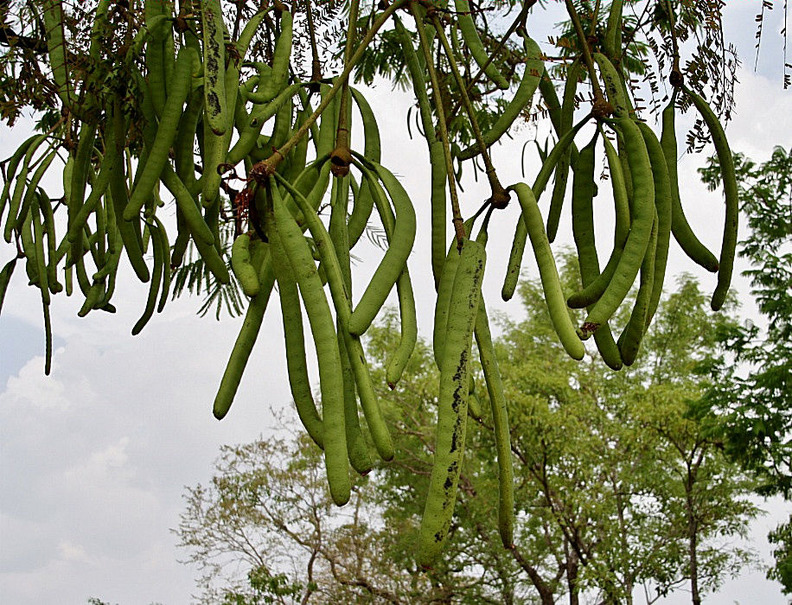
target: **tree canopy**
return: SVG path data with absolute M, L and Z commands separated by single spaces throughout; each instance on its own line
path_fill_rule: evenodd
M 437 374 L 429 348 L 420 342 L 406 374 L 389 399 L 388 411 L 397 448 L 394 460 L 356 482 L 350 507 L 336 509 L 324 484 L 320 452 L 304 437 L 279 438 L 223 448 L 210 484 L 189 487 L 177 534 L 190 564 L 201 570 L 201 599 L 208 603 L 318 602 L 425 603 L 578 603 L 594 597 L 598 603 L 630 603 L 643 588 L 649 603 L 680 588 L 691 592 L 696 603 L 732 574 L 754 562 L 753 555 L 736 541 L 759 512 L 749 499 L 754 483 L 724 452 L 721 439 L 712 432 L 707 420 L 689 415 L 690 405 L 707 390 L 707 375 L 695 370 L 720 354 L 715 333 L 736 323 L 731 314 L 712 316 L 696 281 L 686 275 L 661 307 L 645 344 L 646 365 L 617 374 L 603 375 L 593 360 L 581 364 L 569 360 L 555 338 L 537 283 L 525 282 L 520 293 L 528 318 L 506 324 L 497 345 L 508 397 L 514 467 L 516 520 L 514 545 L 503 550 L 491 521 L 496 512 L 489 494 L 497 489 L 496 450 L 488 393 L 475 389 L 482 407 L 471 427 L 455 517 L 444 562 L 428 574 L 417 574 L 413 554 L 422 510 L 419 503 L 431 473 L 431 448 Z M 369 350 L 375 375 L 385 373 L 385 351 L 394 346 L 393 315 L 374 329 Z M 480 369 L 475 370 L 476 383 L 484 380 Z
M 728 453 L 758 479 L 757 492 L 765 496 L 778 495 L 788 501 L 792 498 L 791 447 L 792 419 L 789 414 L 792 403 L 792 346 L 790 285 L 792 281 L 792 164 L 788 150 L 777 147 L 766 161 L 759 163 L 742 155 L 735 157 L 740 183 L 740 197 L 744 214 L 748 217 L 749 231 L 740 248 L 740 254 L 750 262 L 750 268 L 745 273 L 751 280 L 751 290 L 759 309 L 761 322 L 748 321 L 720 332 L 719 339 L 726 355 L 710 367 L 712 385 L 706 396 L 696 404 L 696 413 L 715 419 Z M 772 530 L 768 539 L 775 545 L 776 566 L 767 575 L 783 584 L 785 593 L 792 592 L 792 519 Z M 712 187 L 717 181 L 716 161 L 712 161 L 701 171 L 702 179 Z

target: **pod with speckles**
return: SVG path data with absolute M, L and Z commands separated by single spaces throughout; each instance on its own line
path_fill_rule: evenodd
M 471 240 L 464 240 L 462 247 L 450 304 L 450 310 L 441 371 L 434 459 L 427 498 L 421 524 L 418 551 L 418 563 L 425 568 L 431 568 L 442 551 L 451 525 L 464 450 L 468 409 L 469 366 L 473 333 L 479 306 L 486 257 L 483 245 Z

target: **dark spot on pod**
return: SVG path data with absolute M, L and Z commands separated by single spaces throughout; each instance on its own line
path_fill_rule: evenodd
M 211 112 L 215 115 L 220 114 L 220 104 L 218 94 L 214 91 L 210 91 L 207 96 L 207 101 Z
M 216 56 L 210 55 L 207 59 L 207 66 L 209 69 L 209 80 L 211 84 L 217 83 L 218 79 L 217 71 L 216 71 L 219 67 L 219 63 Z
M 466 350 L 461 352 L 461 354 L 456 369 L 455 373 L 452 378 L 456 381 L 461 380 L 463 372 L 467 362 L 467 356 L 468 354 Z
M 454 430 L 452 434 L 451 446 L 448 453 L 453 453 L 457 451 L 458 447 L 457 439 L 460 431 L 458 430 L 460 429 L 459 424 L 459 420 L 455 424 Z M 459 412 L 458 415 L 462 415 Z
M 600 326 L 600 324 L 592 322 L 584 322 L 579 331 L 578 336 L 583 340 L 588 339 Z
M 457 461 L 453 461 L 447 468 L 447 475 L 446 479 L 444 483 L 444 489 L 446 498 L 445 502 L 444 507 L 453 502 L 455 497 L 453 493 L 449 494 L 453 487 L 453 482 L 450 478 L 457 475 L 458 463 Z
M 459 408 L 461 404 L 461 394 L 460 392 L 462 387 L 460 384 L 454 391 L 452 397 L 452 401 L 451 406 L 453 411 L 457 414 L 459 414 Z

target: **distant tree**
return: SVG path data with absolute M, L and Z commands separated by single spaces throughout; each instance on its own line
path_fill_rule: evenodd
M 788 500 L 792 499 L 792 154 L 777 146 L 769 159 L 760 165 L 740 154 L 735 157 L 742 211 L 748 221 L 748 230 L 740 245 L 740 255 L 752 265 L 744 273 L 751 280 L 751 292 L 759 308 L 763 325 L 748 321 L 720 333 L 723 349 L 731 356 L 712 367 L 713 381 L 712 390 L 702 404 L 707 410 L 722 419 L 727 452 L 760 480 L 757 492 L 765 496 L 779 495 Z M 776 545 L 776 564 L 768 576 L 781 582 L 786 593 L 792 593 L 792 516 L 789 521 L 770 533 L 770 541 Z M 717 162 L 713 161 L 701 171 L 702 179 L 713 189 L 716 183 Z
M 686 276 L 662 308 L 645 342 L 643 358 L 634 369 L 602 374 L 593 358 L 580 364 L 568 358 L 553 337 L 553 330 L 535 283 L 527 282 L 522 289 L 527 318 L 519 323 L 505 321 L 498 347 L 509 404 L 515 477 L 517 525 L 513 549 L 504 549 L 496 530 L 497 463 L 487 394 L 476 389 L 482 408 L 481 421 L 470 428 L 454 524 L 445 559 L 428 573 L 419 573 L 414 560 L 414 545 L 431 464 L 436 393 L 436 371 L 430 349 L 419 343 L 405 379 L 392 393 L 389 414 L 397 446 L 396 460 L 357 481 L 351 508 L 334 508 L 325 487 L 320 451 L 308 441 L 277 440 L 224 448 L 211 484 L 188 489 L 186 509 L 177 532 L 189 558 L 202 572 L 202 602 L 235 604 L 332 602 L 417 603 L 579 603 L 592 596 L 602 603 L 632 603 L 634 591 L 643 587 L 653 600 L 687 584 L 695 602 L 754 559 L 750 553 L 732 544 L 759 510 L 746 499 L 754 486 L 723 453 L 722 442 L 703 419 L 690 414 L 690 403 L 707 389 L 699 367 L 716 354 L 716 334 L 734 321 L 708 312 L 706 298 L 693 279 Z M 377 373 L 397 337 L 388 322 L 374 330 L 368 347 Z
M 321 453 L 306 437 L 290 439 L 274 439 L 238 446 L 223 446 L 210 486 L 189 487 L 186 497 L 186 509 L 176 530 L 181 546 L 189 552 L 186 562 L 197 566 L 201 573 L 200 586 L 200 603 L 232 605 L 257 605 L 261 603 L 347 603 L 370 602 L 413 603 L 434 601 L 437 591 L 425 577 L 409 574 L 391 552 L 400 537 L 392 525 L 383 528 L 383 516 L 374 493 L 380 481 L 377 477 L 357 479 L 350 505 L 341 509 L 335 506 L 327 490 Z

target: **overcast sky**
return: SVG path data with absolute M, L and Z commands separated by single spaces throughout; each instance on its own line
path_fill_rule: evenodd
M 20 264 L 7 294 L 0 328 L 0 602 L 25 605 L 85 603 L 90 595 L 122 605 L 149 604 L 186 605 L 194 588 L 193 571 L 180 563 L 171 529 L 177 525 L 185 486 L 207 481 L 220 444 L 248 442 L 272 431 L 271 409 L 289 405 L 278 305 L 272 304 L 232 411 L 222 423 L 211 416 L 212 399 L 241 320 L 197 318 L 198 300 L 173 301 L 135 338 L 129 333 L 143 308 L 147 287 L 124 276 L 115 295 L 116 315 L 94 312 L 82 320 L 75 315 L 82 301 L 58 295 L 51 308 L 55 342 L 52 376 L 43 376 L 44 340 L 38 291 L 23 285 L 24 269 Z M 761 0 L 727 2 L 726 38 L 737 43 L 744 64 L 736 94 L 737 110 L 727 132 L 733 148 L 763 162 L 775 146 L 792 147 L 792 93 L 782 90 L 782 11 L 779 6 L 768 16 L 758 70 L 753 72 L 755 19 Z M 405 125 L 407 98 L 381 85 L 368 96 L 377 111 L 385 143 L 383 162 L 401 177 L 425 223 L 428 173 L 425 143 L 407 140 Z M 685 209 L 709 247 L 718 249 L 722 227 L 721 193 L 707 193 L 694 172 L 703 159 L 685 157 L 680 171 L 684 199 L 699 200 Z M 707 602 L 773 605 L 787 603 L 777 586 L 764 580 L 761 571 L 733 580 Z M 409 268 L 416 283 L 422 335 L 431 332 L 432 299 L 419 293 L 433 291 L 428 268 L 428 236 L 420 232 Z M 502 304 L 499 294 L 511 233 L 491 241 L 485 294 L 491 308 L 519 314 L 517 304 Z M 494 157 L 504 184 L 521 180 L 518 157 L 524 141 L 535 133 L 527 126 L 512 144 L 495 148 Z M 789 512 L 785 504 L 773 502 L 766 506 L 774 513 L 754 524 L 755 546 L 767 554 L 766 532 Z M 24 122 L 12 130 L 0 126 L 0 158 L 6 158 L 27 135 Z M 687 271 L 700 275 L 705 288 L 714 288 L 714 277 L 702 274 L 674 248 L 670 274 Z M 466 215 L 486 196 L 482 184 L 470 183 L 463 199 Z M 493 229 L 512 223 L 518 211 L 514 207 L 493 221 Z M 356 267 L 359 285 L 374 268 L 371 262 Z M 572 242 L 567 218 L 561 223 L 561 243 Z M 355 254 L 369 259 L 376 253 L 371 247 Z M 0 262 L 5 262 L 13 251 L 0 248 Z M 683 594 L 665 603 L 683 603 L 690 599 Z M 745 279 L 735 279 L 736 288 L 747 291 Z M 525 266 L 530 275 L 536 271 L 528 259 Z

